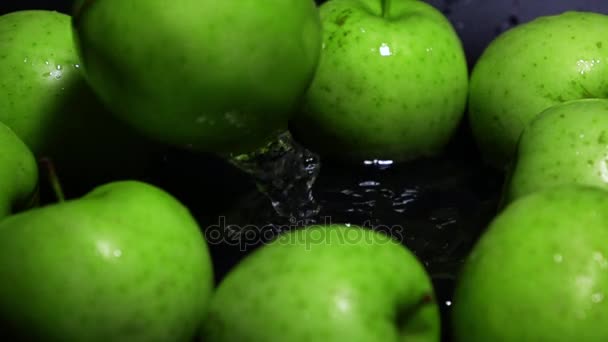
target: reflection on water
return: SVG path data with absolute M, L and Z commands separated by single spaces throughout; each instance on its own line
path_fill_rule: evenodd
M 420 258 L 433 278 L 453 278 L 466 255 L 481 232 L 495 213 L 501 180 L 499 176 L 477 165 L 471 165 L 465 161 L 447 160 L 428 160 L 414 163 L 389 165 L 382 163 L 364 163 L 356 166 L 338 165 L 325 162 L 313 190 L 314 195 L 320 205 L 320 211 L 317 216 L 316 223 L 348 223 L 382 231 L 391 235 L 412 250 Z M 224 217 L 226 226 L 232 225 L 231 231 L 240 231 L 238 236 L 232 235 L 232 244 L 243 244 L 240 249 L 246 252 L 273 238 L 275 233 L 302 226 L 307 223 L 278 216 L 266 197 L 257 192 L 252 192 L 242 198 L 239 204 Z M 236 241 L 246 236 L 248 241 Z

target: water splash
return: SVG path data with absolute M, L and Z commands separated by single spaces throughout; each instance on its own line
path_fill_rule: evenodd
M 320 208 L 313 195 L 312 188 L 318 176 L 320 169 L 320 161 L 319 156 L 298 144 L 293 138 L 289 132 L 283 132 L 278 138 L 262 148 L 251 153 L 233 156 L 228 159 L 231 163 L 253 177 L 256 183 L 258 190 L 269 198 L 274 209 L 279 216 L 301 222 L 314 223 Z
M 497 194 L 502 183 L 502 178 L 490 171 L 463 161 L 438 160 L 399 164 L 371 160 L 365 161 L 358 165 L 336 163 L 330 159 L 323 163 L 323 171 L 314 183 L 315 205 L 315 223 L 320 224 L 352 224 L 388 233 L 413 251 L 425 265 L 432 278 L 453 279 L 474 242 L 496 212 Z M 237 206 L 238 210 L 227 214 L 227 219 L 232 225 L 262 227 L 272 235 L 276 232 L 303 226 L 302 221 L 285 221 L 285 214 L 281 218 L 263 196 L 251 194 L 244 197 Z M 310 194 L 310 188 L 305 189 L 309 192 L 301 191 L 299 204 L 305 203 L 303 194 Z M 292 210 L 298 209 L 292 205 Z

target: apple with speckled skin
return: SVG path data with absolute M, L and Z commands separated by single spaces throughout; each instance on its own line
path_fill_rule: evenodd
M 332 342 L 345 341 L 357 342 L 382 341 L 419 341 L 438 342 L 440 337 L 439 311 L 434 299 L 433 289 L 426 271 L 413 254 L 387 235 L 367 229 L 353 226 L 332 225 L 328 226 L 312 226 L 279 235 L 275 240 L 255 251 L 234 268 L 220 284 L 212 298 L 202 330 L 202 342 L 271 342 L 288 341 L 293 342 L 316 341 Z
M 467 65 L 461 42 L 449 21 L 437 9 L 422 1 L 398 0 L 330 0 L 320 6 L 323 29 L 323 45 L 319 66 L 312 84 L 307 93 L 303 108 L 294 118 L 291 127 L 297 139 L 314 151 L 335 158 L 350 160 L 373 159 L 389 159 L 404 161 L 437 154 L 441 151 L 453 134 L 464 114 L 468 85 Z
M 286 130 L 288 121 L 310 83 L 317 65 L 321 45 L 320 22 L 317 8 L 313 0 L 242 0 L 238 1 L 198 0 L 180 0 L 168 6 L 165 0 L 106 0 L 102 1 L 82 1 L 75 6 L 73 25 L 77 44 L 89 82 L 98 95 L 119 118 L 144 134 L 162 142 L 199 151 L 225 154 L 247 152 L 257 149 Z
M 38 172 L 37 163 L 35 158 L 29 149 L 10 128 L 0 123 L 0 219 L 1 219 L 21 209 L 25 209 L 34 204 L 37 198 Z
M 153 153 L 153 149 L 148 141 L 109 114 L 93 93 L 83 77 L 73 42 L 70 16 L 58 12 L 42 10 L 24 10 L 10 13 L 0 16 L 0 100 L 0 121 L 10 127 L 38 158 L 51 158 L 61 177 L 86 189 L 112 180 L 139 176 Z
M 518 139 L 526 126 L 535 116 L 551 106 L 571 100 L 586 98 L 608 98 L 608 89 L 605 85 L 605 80 L 608 76 L 608 16 L 597 13 L 571 11 L 555 15 L 542 17 L 508 30 L 490 43 L 474 67 L 471 76 L 469 96 L 469 117 L 472 130 L 478 145 L 486 161 L 497 168 L 504 169 L 514 156 Z
M 508 342 L 537 341 L 567 342 L 574 341 L 608 341 L 608 307 L 606 303 L 608 290 L 608 192 L 594 187 L 569 184 L 535 192 L 514 201 L 495 218 L 468 257 L 458 279 L 453 299 L 452 316 L 454 342 L 477 342 L 500 341 Z
M 533 192 L 559 185 L 573 183 L 594 186 L 608 190 L 608 99 L 584 99 L 571 101 L 551 107 L 532 120 L 531 124 L 524 129 L 517 150 L 512 169 L 510 171 L 502 201 L 507 203 Z
M 194 336 L 206 309 L 213 285 L 213 272 L 206 242 L 196 222 L 187 209 L 168 193 L 151 185 L 133 181 L 119 181 L 100 186 L 81 198 L 34 209 L 10 216 L 0 222 L 0 324 L 0 336 L 3 341 L 15 341 L 160 342 L 190 342 Z

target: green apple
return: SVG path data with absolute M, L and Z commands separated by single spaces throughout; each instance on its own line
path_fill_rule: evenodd
M 0 218 L 1 219 L 20 209 L 27 208 L 37 198 L 38 175 L 38 171 L 36 159 L 28 148 L 10 128 L 1 123 L 0 124 Z
M 435 8 L 423 1 L 397 0 L 331 0 L 321 5 L 320 10 L 323 27 L 323 44 L 318 70 L 305 98 L 304 108 L 295 117 L 291 126 L 297 139 L 310 148 L 322 154 L 343 159 L 377 158 L 399 160 L 409 160 L 439 153 L 452 135 L 464 114 L 468 85 L 467 65 L 461 42 L 448 20 Z
M 508 202 L 532 192 L 563 184 L 574 183 L 600 187 L 608 190 L 608 99 L 583 99 L 571 101 L 551 107 L 532 120 L 531 124 L 525 128 L 521 136 L 513 166 L 510 171 L 503 200 Z
M 288 341 L 292 342 L 315 341 L 333 342 L 342 341 L 360 342 L 367 341 L 439 341 L 440 333 L 439 314 L 430 280 L 425 270 L 414 255 L 388 235 L 355 226 L 330 225 L 326 226 L 312 226 L 281 234 L 270 243 L 255 251 L 234 268 L 220 284 L 211 300 L 207 317 L 201 330 L 203 342 L 254 341 L 259 342 Z
M 213 285 L 212 267 L 206 243 L 196 222 L 186 208 L 166 192 L 148 184 L 132 181 L 117 181 L 100 186 L 81 198 L 34 209 L 5 218 L 0 224 L 0 316 L 3 328 L 0 332 L 20 341 L 69 341 L 190 342 L 194 336 L 206 309 Z
M 608 16 L 596 13 L 570 11 L 556 15 L 541 17 L 511 29 L 498 37 L 488 46 L 474 67 L 471 76 L 469 96 L 469 117 L 472 130 L 478 145 L 487 162 L 498 168 L 504 168 L 515 153 L 517 141 L 526 125 L 538 114 L 551 106 L 574 99 L 608 97 L 608 89 L 605 85 L 605 80 L 608 75 L 608 36 L 605 31 L 608 24 Z
M 97 185 L 115 178 L 131 176 L 141 169 L 149 153 L 147 143 L 124 124 L 109 114 L 97 99 L 83 78 L 79 60 L 74 48 L 70 16 L 56 12 L 40 10 L 14 12 L 0 16 L 0 101 L 0 121 L 7 125 L 21 138 L 37 157 L 47 157 L 52 159 L 63 179 L 77 178 L 90 186 Z
M 317 65 L 320 48 L 320 23 L 317 9 L 313 0 L 251 0 L 229 1 L 205 0 L 182 0 L 168 5 L 164 0 L 106 0 L 102 1 L 86 1 L 76 6 L 73 23 L 77 43 L 88 80 L 101 99 L 123 120 L 150 137 L 174 145 L 209 152 L 232 153 L 248 152 L 261 146 L 287 128 L 287 122 L 310 83 Z
M 573 341 L 608 341 L 608 327 L 605 323 L 608 319 L 608 244 L 608 192 L 594 187 L 570 184 L 539 191 L 514 201 L 494 219 L 469 256 L 459 277 L 453 301 L 452 314 L 454 341 L 483 342 L 494 341 L 513 342 L 536 341 L 568 342 Z

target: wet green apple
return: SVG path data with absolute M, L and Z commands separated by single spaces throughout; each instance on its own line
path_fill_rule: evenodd
M 0 334 L 3 341 L 88 341 L 145 342 L 162 341 L 191 342 L 204 314 L 213 285 L 212 266 L 206 243 L 196 222 L 187 209 L 169 194 L 151 185 L 133 181 L 117 181 L 100 186 L 81 198 L 30 210 L 5 218 L 0 224 Z
M 32 153 L 29 149 L 10 128 L 1 123 L 0 124 L 0 218 L 1 219 L 20 209 L 28 207 L 36 198 L 38 181 L 38 170 L 36 160 Z
M 539 191 L 514 201 L 494 219 L 467 259 L 458 281 L 453 301 L 452 314 L 454 342 L 477 342 L 500 341 L 507 342 L 540 341 L 564 342 L 577 341 L 608 341 L 608 304 L 608 244 L 608 192 L 594 187 L 572 184 Z
M 473 69 L 470 82 L 469 111 L 470 124 L 478 145 L 488 163 L 498 168 L 504 168 L 514 155 L 517 142 L 524 128 L 538 114 L 551 106 L 574 99 L 608 97 L 608 89 L 605 85 L 605 80 L 608 76 L 608 36 L 605 31 L 608 24 L 608 16 L 597 13 L 571 11 L 555 15 L 541 17 L 511 29 L 498 37 L 487 47 Z
M 559 185 L 573 183 L 595 186 L 608 190 L 608 99 L 584 99 L 571 101 L 551 107 L 532 120 L 531 124 L 523 130 L 504 196 L 504 201 L 508 202 L 532 192 Z
M 424 268 L 414 255 L 388 235 L 353 226 L 331 225 L 327 226 L 312 226 L 279 235 L 274 241 L 255 251 L 232 270 L 220 284 L 212 298 L 208 314 L 202 329 L 202 340 L 206 342 L 261 342 L 288 341 L 293 342 L 316 341 L 332 342 L 345 341 L 359 342 L 378 341 L 439 341 L 440 329 L 438 308 L 434 300 L 433 288 Z
M 130 177 L 139 173 L 150 155 L 147 142 L 124 124 L 110 115 L 92 92 L 83 77 L 78 56 L 75 51 L 72 37 L 71 20 L 69 16 L 58 12 L 39 10 L 13 12 L 0 16 L 0 101 L 0 121 L 7 125 L 21 138 L 37 157 L 50 157 L 64 180 L 78 179 L 89 187 L 117 178 Z
M 76 7 L 73 24 L 80 53 L 88 79 L 95 91 L 119 118 L 145 134 L 166 143 L 208 152 L 233 153 L 248 152 L 261 146 L 278 133 L 287 130 L 287 122 L 313 77 L 321 47 L 319 14 L 313 0 L 226 1 L 208 0 L 182 0 L 168 5 L 164 0 L 105 0 L 101 1 L 84 1 Z
M 344 159 L 366 159 L 370 158 L 404 160 L 433 155 L 441 151 L 454 132 L 464 113 L 468 83 L 467 65 L 461 42 L 450 23 L 441 12 L 425 2 L 404 0 L 330 0 L 321 5 L 320 10 L 323 26 L 323 44 L 318 70 L 306 96 L 303 110 L 296 115 L 291 126 L 298 140 L 321 154 Z

